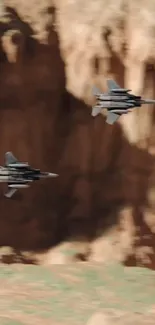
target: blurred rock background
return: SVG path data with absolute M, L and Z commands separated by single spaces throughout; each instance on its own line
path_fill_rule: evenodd
M 59 244 L 73 246 L 77 250 L 76 259 L 106 262 L 116 260 L 129 265 L 139 265 L 155 268 L 155 111 L 151 105 L 134 111 L 126 116 L 122 116 L 115 126 L 106 125 L 104 115 L 93 119 L 91 115 L 91 106 L 94 102 L 91 90 L 94 83 L 102 90 L 106 90 L 106 77 L 112 77 L 123 86 L 147 98 L 155 98 L 155 2 L 143 0 L 65 0 L 30 0 L 5 0 L 1 2 L 0 29 L 0 164 L 3 165 L 5 151 L 11 151 L 22 161 L 26 161 L 43 170 L 59 173 L 59 179 L 34 184 L 27 190 L 20 190 L 12 200 L 7 200 L 3 196 L 6 186 L 0 185 L 0 245 L 13 247 L 16 251 L 36 252 Z M 43 259 L 55 263 L 53 250 Z

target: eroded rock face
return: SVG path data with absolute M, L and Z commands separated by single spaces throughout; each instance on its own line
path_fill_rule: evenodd
M 153 1 L 148 2 L 140 0 L 139 2 L 123 0 L 116 1 L 110 0 L 107 5 L 107 1 L 90 1 L 88 7 L 87 0 L 82 2 L 76 1 L 66 1 L 60 0 L 57 2 L 58 10 L 58 22 L 61 42 L 60 44 L 63 52 L 63 56 L 66 63 L 67 83 L 67 88 L 76 96 L 80 98 L 84 98 L 86 102 L 91 102 L 92 98 L 91 93 L 91 87 L 95 81 L 103 89 L 105 86 L 105 78 L 110 75 L 116 79 L 123 85 L 124 84 L 138 94 L 145 93 L 143 89 L 152 87 L 150 84 L 154 74 L 147 76 L 146 70 L 148 64 L 154 65 L 154 35 L 155 25 L 154 20 L 155 6 Z M 137 110 L 128 116 L 123 116 L 121 122 L 124 131 L 129 141 L 143 147 L 147 146 L 146 140 L 150 135 L 150 131 L 152 124 L 150 109 L 145 108 L 138 111 Z M 145 128 L 141 127 L 144 123 L 143 118 L 145 114 Z
M 116 225 L 115 237 L 122 238 L 117 247 L 119 261 L 126 261 L 130 255 L 130 260 L 147 265 L 139 253 L 135 255 L 136 247 L 148 246 L 143 241 L 146 230 L 142 223 L 150 223 L 150 218 L 146 218 L 147 214 L 154 216 L 154 181 L 151 181 L 154 168 L 154 157 L 149 150 L 153 151 L 153 113 L 150 107 L 142 109 L 142 113 L 136 111 L 125 117 L 113 127 L 106 124 L 103 116 L 92 119 L 90 106 L 93 102 L 91 88 L 94 83 L 104 90 L 106 77 L 111 76 L 137 93 L 147 93 L 147 96 L 154 96 L 153 58 L 152 42 L 154 42 L 154 6 L 139 0 L 139 7 L 135 8 L 134 2 L 110 0 L 104 7 L 103 1 L 90 1 L 87 7 L 87 1 L 80 2 L 74 1 L 35 1 L 28 2 L 16 0 L 6 0 L 6 14 L 0 24 L 1 39 L 0 68 L 0 164 L 3 164 L 4 153 L 10 149 L 20 160 L 29 161 L 33 166 L 61 174 L 58 180 L 39 182 L 27 190 L 21 190 L 13 200 L 6 200 L 3 196 L 4 186 L 0 186 L 0 206 L 1 210 L 0 227 L 0 245 L 10 245 L 25 249 L 39 248 L 54 244 L 68 236 L 74 238 L 83 235 L 91 241 L 97 236 L 102 235 L 104 231 Z M 127 208 L 126 217 L 130 212 L 131 220 L 131 227 L 121 225 L 120 219 L 122 207 Z M 154 239 L 152 221 L 150 229 L 149 246 L 154 246 Z M 149 266 L 154 267 L 154 252 L 153 252 Z M 148 147 L 152 140 L 151 150 Z M 113 248 L 116 240 L 112 240 Z

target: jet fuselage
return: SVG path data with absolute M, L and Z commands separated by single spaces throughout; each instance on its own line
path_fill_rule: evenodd
M 54 176 L 54 174 L 43 172 L 42 172 L 38 169 L 27 168 L 23 167 L 23 168 L 4 167 L 0 167 L 0 182 L 9 182 L 9 185 L 11 182 L 16 183 L 27 183 L 33 181 L 40 180 L 41 178 Z
M 94 117 L 101 113 L 102 109 L 106 108 L 108 112 L 107 116 L 106 121 L 108 124 L 112 124 L 117 121 L 119 117 L 123 114 L 126 114 L 132 110 L 133 108 L 140 107 L 144 104 L 155 104 L 155 100 L 146 99 L 146 100 L 141 98 L 141 96 L 134 95 L 129 93 L 130 89 L 121 88 L 115 81 L 111 80 L 107 80 L 108 90 L 108 92 L 104 93 L 100 92 L 98 88 L 94 87 L 93 88 L 93 95 L 96 97 L 97 101 L 95 106 L 93 106 L 92 111 L 92 116 Z
M 17 160 L 11 152 L 7 152 L 5 155 L 5 166 L 3 167 L 0 166 L 0 182 L 7 183 L 8 187 L 10 190 L 4 195 L 9 198 L 20 188 L 24 188 L 29 187 L 31 182 L 45 178 L 57 177 L 59 175 L 47 172 L 41 172 L 40 169 L 36 169 L 31 167 L 28 163 L 24 163 Z
M 120 91 L 119 93 L 111 94 L 105 94 L 97 95 L 98 102 L 97 105 L 98 107 L 98 105 L 103 108 L 107 108 L 109 110 L 114 108 L 115 109 L 120 108 L 121 110 L 124 109 L 128 109 L 141 106 L 141 97 L 130 94 L 122 94 L 121 96 Z

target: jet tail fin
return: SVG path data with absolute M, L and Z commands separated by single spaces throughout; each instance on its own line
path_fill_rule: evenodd
M 7 190 L 9 191 L 6 193 L 5 192 L 5 197 L 10 198 L 14 195 L 17 190 L 16 188 L 12 188 Z
M 94 106 L 92 110 L 92 114 L 90 114 L 94 117 L 101 113 L 101 107 L 96 105 L 97 106 Z
M 5 155 L 5 163 L 7 167 L 9 164 L 16 164 L 18 161 L 16 157 L 11 153 L 13 152 L 6 152 Z
M 120 115 L 115 113 L 109 112 L 108 111 L 107 120 L 106 118 L 106 123 L 110 124 L 111 125 L 115 123 L 118 119 L 120 116 Z

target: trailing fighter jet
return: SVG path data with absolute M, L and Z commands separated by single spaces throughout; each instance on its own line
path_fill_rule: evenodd
M 8 198 L 11 198 L 17 190 L 17 189 L 29 187 L 31 182 L 44 178 L 57 177 L 58 175 L 59 174 L 55 174 L 46 172 L 42 172 L 38 169 L 35 169 L 31 167 L 28 163 L 19 162 L 14 156 L 11 152 L 7 152 L 6 154 L 5 152 L 5 167 L 0 166 L 0 182 L 4 182 L 7 183 L 8 187 L 8 192 L 4 195 Z
M 95 87 L 93 89 L 93 93 L 96 97 L 98 101 L 98 102 L 92 109 L 92 116 L 94 117 L 101 113 L 101 112 L 103 108 L 107 108 L 108 114 L 107 112 L 107 117 L 106 122 L 111 125 L 115 123 L 119 118 L 122 114 L 126 114 L 136 107 L 141 107 L 142 104 L 155 104 L 155 100 L 146 100 L 141 98 L 141 96 L 137 96 L 129 93 L 131 90 L 129 89 L 121 88 L 115 81 L 111 80 L 107 80 L 107 83 L 109 91 L 107 93 L 103 93 Z

